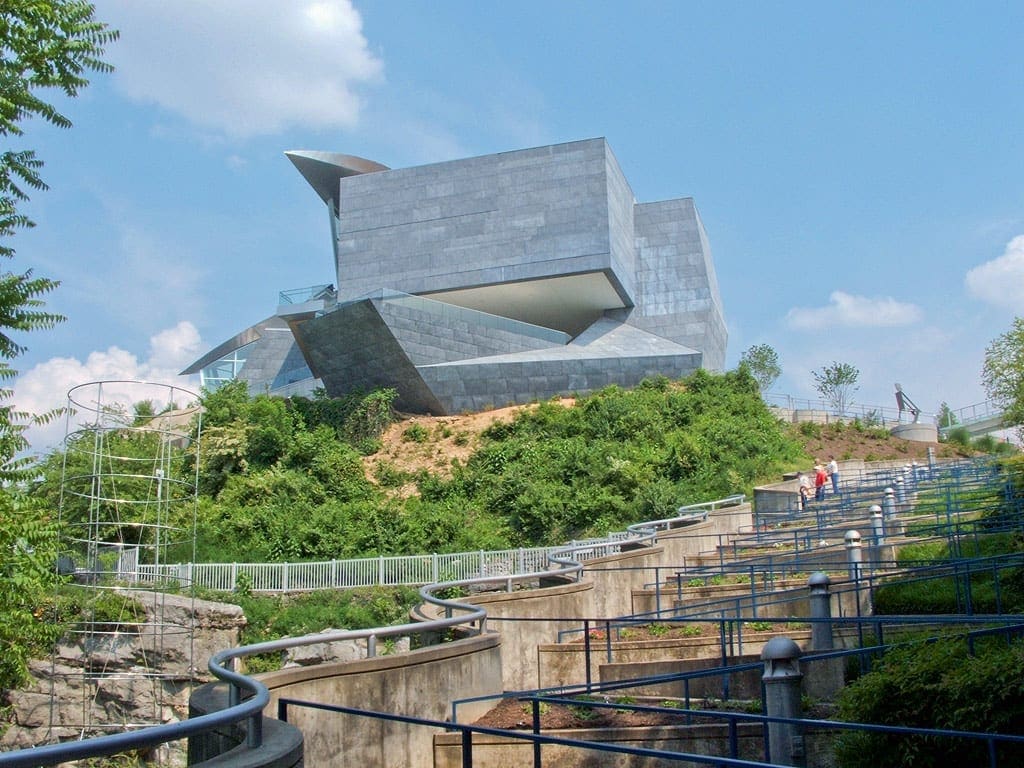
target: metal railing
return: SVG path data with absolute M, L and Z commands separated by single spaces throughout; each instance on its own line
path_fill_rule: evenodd
M 0 754 L 0 766 L 24 768 L 57 765 L 64 762 L 142 749 L 185 738 L 194 737 L 221 727 L 248 721 L 246 732 L 247 747 L 258 748 L 262 737 L 262 712 L 269 700 L 267 688 L 260 682 L 234 671 L 234 661 L 251 656 L 321 643 L 360 639 L 367 640 L 367 655 L 374 656 L 380 638 L 414 635 L 432 636 L 442 634 L 447 629 L 461 626 L 471 633 L 485 632 L 486 610 L 472 604 L 441 598 L 435 594 L 454 588 L 467 588 L 498 583 L 511 592 L 516 583 L 557 576 L 566 579 L 578 579 L 584 565 L 579 561 L 620 552 L 624 543 L 634 546 L 653 546 L 656 534 L 649 531 L 639 534 L 616 532 L 603 539 L 593 539 L 540 550 L 546 553 L 545 566 L 526 572 L 493 574 L 427 584 L 419 590 L 425 603 L 435 606 L 442 615 L 438 617 L 427 616 L 419 605 L 417 612 L 422 621 L 393 626 L 360 630 L 346 630 L 283 639 L 221 651 L 211 658 L 208 669 L 214 677 L 229 684 L 229 708 L 173 724 L 72 742 L 67 742 Z M 521 550 L 513 550 L 516 562 L 527 563 L 527 558 L 517 558 Z M 171 578 L 167 573 L 154 571 L 152 577 Z
M 606 539 L 572 543 L 548 554 L 548 561 L 557 566 L 520 574 L 502 573 L 431 583 L 419 591 L 425 602 L 436 607 L 441 617 L 425 617 L 426 621 L 392 627 L 318 634 L 301 638 L 289 638 L 220 652 L 210 660 L 210 670 L 216 678 L 229 682 L 231 706 L 226 710 L 179 723 L 77 742 L 52 745 L 0 755 L 0 766 L 41 766 L 146 747 L 196 735 L 227 724 L 249 720 L 248 737 L 251 746 L 259 746 L 261 714 L 267 700 L 266 687 L 228 668 L 234 660 L 255 654 L 312 644 L 363 637 L 367 639 L 368 653 L 375 653 L 377 638 L 435 631 L 463 624 L 470 632 L 485 632 L 486 611 L 476 606 L 436 597 L 435 593 L 453 587 L 466 587 L 484 583 L 503 583 L 506 590 L 511 590 L 515 581 L 556 576 L 579 579 L 583 559 L 621 550 L 624 541 L 633 547 L 655 543 L 657 524 L 666 521 L 650 521 L 646 526 L 640 523 L 638 533 L 618 533 Z M 686 755 L 686 760 L 741 765 L 758 765 L 754 763 L 734 762 L 718 757 Z M 702 514 L 682 508 L 680 517 L 695 523 L 703 518 Z M 354 713 L 387 719 L 403 719 L 398 715 L 352 710 Z M 706 503 L 713 509 L 728 505 L 722 501 Z M 1002 739 L 1000 735 L 982 734 L 986 738 Z M 650 750 L 649 755 L 664 755 L 660 750 Z M 242 701 L 245 692 L 252 694 L 252 698 Z M 608 751 L 623 751 L 615 747 Z
M 910 411 L 887 406 L 869 405 L 848 402 L 841 412 L 832 404 L 822 399 L 798 398 L 787 394 L 763 393 L 762 398 L 768 405 L 792 411 L 812 411 L 821 412 L 840 419 L 857 419 L 868 424 L 876 424 L 880 426 L 887 426 L 903 423 L 912 423 L 914 419 Z M 935 415 L 921 412 L 916 420 L 929 423 L 935 423 Z
M 308 562 L 278 563 L 188 563 L 153 565 L 139 564 L 134 571 L 119 572 L 118 578 L 127 581 L 161 581 L 220 591 L 234 591 L 241 582 L 253 592 L 284 592 L 379 586 L 418 586 L 437 581 L 530 572 L 547 562 L 549 555 L 565 546 L 507 550 L 378 557 Z
M 540 745 L 559 745 L 573 749 L 636 756 L 672 762 L 676 761 L 746 768 L 776 768 L 780 763 L 740 758 L 739 725 L 746 723 L 758 728 L 747 736 L 762 736 L 768 753 L 768 725 L 774 723 L 787 724 L 802 730 L 813 729 L 832 735 L 845 731 L 906 737 L 922 737 L 941 743 L 946 740 L 964 740 L 982 745 L 990 768 L 1009 765 L 1009 759 L 999 760 L 999 747 L 1024 746 L 1024 735 L 846 722 L 842 720 L 768 716 L 765 712 L 766 693 L 763 679 L 761 685 L 761 713 L 730 711 L 716 707 L 698 708 L 689 693 L 691 682 L 706 678 L 723 677 L 724 701 L 730 700 L 728 678 L 760 671 L 764 664 L 755 662 L 696 671 L 643 677 L 600 684 L 508 693 L 494 697 L 477 697 L 453 703 L 453 717 L 444 721 L 289 698 L 278 700 L 278 719 L 287 722 L 290 708 L 303 708 L 377 720 L 410 724 L 458 734 L 463 766 L 473 767 L 474 734 L 499 736 L 512 742 L 522 741 L 532 745 L 535 765 L 540 765 Z M 563 706 L 590 710 L 611 709 L 624 712 L 653 713 L 678 719 L 680 725 L 709 722 L 726 726 L 727 755 L 714 755 L 648 747 L 637 747 L 563 735 L 543 734 L 541 708 Z M 457 704 L 507 697 L 512 695 L 531 710 L 531 731 L 502 729 L 457 722 Z M 609 695 L 665 683 L 681 684 L 684 692 L 682 708 L 645 704 Z M 802 664 L 812 664 L 852 656 L 876 655 L 900 644 L 810 654 L 800 658 Z M 1024 631 L 1024 625 L 1018 623 L 962 633 L 969 646 L 975 639 L 996 634 L 1017 637 Z
M 280 291 L 278 297 L 278 305 L 302 304 L 314 300 L 320 300 L 334 297 L 336 293 L 332 284 L 321 284 L 317 285 Z
M 121 557 L 116 578 L 126 582 L 164 582 L 184 587 L 189 585 L 217 591 L 234 591 L 241 582 L 252 592 L 281 592 L 381 586 L 419 586 L 432 583 L 514 576 L 540 571 L 558 553 L 571 550 L 575 559 L 582 561 L 617 553 L 622 541 L 647 541 L 653 533 L 692 524 L 705 519 L 710 512 L 745 503 L 745 495 L 735 494 L 722 499 L 679 507 L 677 516 L 630 525 L 625 532 L 613 532 L 604 537 L 569 542 L 559 546 L 436 554 L 409 555 L 291 563 L 217 563 L 139 564 L 129 556 Z

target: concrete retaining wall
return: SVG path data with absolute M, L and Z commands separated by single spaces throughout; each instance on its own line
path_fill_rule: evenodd
M 600 680 L 605 665 L 631 665 L 668 660 L 679 663 L 683 660 L 710 659 L 721 664 L 721 642 L 718 627 L 712 624 L 701 626 L 701 635 L 653 640 L 613 640 L 609 643 L 603 629 L 598 631 L 592 636 L 589 662 L 592 681 Z M 541 687 L 578 685 L 586 679 L 587 654 L 584 642 L 540 645 L 537 649 L 540 669 Z M 733 633 L 727 641 L 730 650 L 738 655 L 758 654 L 763 646 L 774 634 L 748 629 Z M 810 634 L 808 629 L 787 631 L 786 635 L 801 643 L 809 642 Z
M 495 634 L 487 634 L 406 653 L 348 662 L 287 669 L 258 676 L 272 693 L 268 713 L 276 712 L 277 700 L 286 697 L 440 720 L 450 717 L 450 703 L 456 698 L 491 695 L 501 693 L 501 638 Z M 334 766 L 376 766 L 399 765 L 409 768 L 433 768 L 431 756 L 433 729 L 362 717 L 337 714 L 314 709 L 289 707 L 287 720 L 305 733 L 305 765 L 327 768 Z M 476 707 L 466 705 L 466 717 L 480 716 L 492 705 L 484 701 Z

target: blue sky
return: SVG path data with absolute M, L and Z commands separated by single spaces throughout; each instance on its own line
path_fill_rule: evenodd
M 37 149 L 51 190 L 35 193 L 27 210 L 39 226 L 17 235 L 15 267 L 62 280 L 48 305 L 70 319 L 51 332 L 30 334 L 15 389 L 18 406 L 38 411 L 63 402 L 68 388 L 90 380 L 124 378 L 187 383 L 174 374 L 202 352 L 274 311 L 278 290 L 334 281 L 328 226 L 320 201 L 283 155 L 289 148 L 340 151 L 400 167 L 597 136 L 606 136 L 640 202 L 693 196 L 708 231 L 729 330 L 728 366 L 753 344 L 768 343 L 778 351 L 784 373 L 774 391 L 816 398 L 811 372 L 835 360 L 860 369 L 857 403 L 892 407 L 894 381 L 925 411 L 983 401 L 980 372 L 985 346 L 1024 312 L 1024 56 L 1024 4 L 965 4 L 648 2 L 384 2 L 237 0 L 99 0 L 96 15 L 122 32 L 107 53 L 117 72 L 98 76 L 79 98 L 61 103 L 75 126 L 66 132 L 33 122 L 18 145 Z

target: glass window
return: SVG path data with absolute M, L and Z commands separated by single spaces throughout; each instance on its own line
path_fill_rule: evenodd
M 236 349 L 214 362 L 204 367 L 200 371 L 201 386 L 210 391 L 214 391 L 228 382 L 234 380 L 243 368 L 247 358 L 247 350 L 251 343 Z

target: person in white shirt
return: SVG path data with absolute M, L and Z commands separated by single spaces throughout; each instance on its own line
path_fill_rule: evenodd
M 833 494 L 839 494 L 839 470 L 838 465 L 834 457 L 830 455 L 826 470 L 831 479 Z
M 799 497 L 800 511 L 805 511 L 811 487 L 810 479 L 806 474 L 801 472 L 799 475 Z

